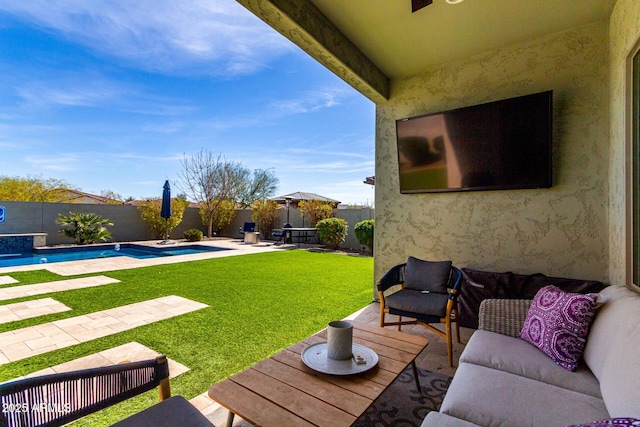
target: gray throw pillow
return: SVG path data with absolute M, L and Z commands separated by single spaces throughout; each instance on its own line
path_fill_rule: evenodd
M 407 262 L 405 272 L 405 278 L 404 287 L 408 289 L 433 292 L 446 294 L 452 263 L 451 261 L 430 261 L 422 260 L 409 256 Z

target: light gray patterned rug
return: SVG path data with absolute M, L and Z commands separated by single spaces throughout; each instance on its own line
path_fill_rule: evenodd
M 356 422 L 353 426 L 362 427 L 419 427 L 423 420 L 430 411 L 438 410 L 449 386 L 452 378 L 445 375 L 424 370 L 418 368 L 422 393 L 418 392 L 411 367 L 408 367 Z

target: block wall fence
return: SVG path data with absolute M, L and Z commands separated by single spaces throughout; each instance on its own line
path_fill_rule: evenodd
M 114 223 L 109 229 L 112 234 L 112 242 L 153 240 L 154 236 L 144 221 L 140 217 L 137 207 L 128 205 L 114 205 L 28 202 L 0 201 L 0 205 L 6 209 L 5 221 L 0 222 L 0 234 L 47 233 L 46 241 L 48 246 L 74 243 L 71 239 L 59 233 L 60 227 L 55 221 L 59 213 L 66 215 L 70 212 L 88 212 L 98 214 Z M 334 209 L 334 216 L 345 219 L 349 225 L 347 238 L 342 247 L 346 249 L 361 250 L 360 245 L 357 241 L 353 228 L 357 222 L 374 218 L 374 209 L 364 208 L 356 209 Z M 181 224 L 170 233 L 170 238 L 179 239 L 183 237 L 183 232 L 191 228 L 200 229 L 206 236 L 206 227 L 202 224 L 197 208 L 186 208 Z M 233 222 L 223 230 L 222 237 L 241 238 L 239 231 L 245 222 L 252 222 L 250 209 L 238 210 Z M 289 222 L 295 227 L 302 227 L 306 225 L 298 210 L 290 207 L 289 216 Z M 283 208 L 280 213 L 280 225 L 285 224 L 287 217 L 287 211 Z

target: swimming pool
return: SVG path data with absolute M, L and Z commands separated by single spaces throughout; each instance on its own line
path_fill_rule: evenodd
M 95 245 L 84 247 L 46 248 L 35 248 L 32 252 L 8 254 L 0 254 L 0 267 L 5 267 L 69 261 L 126 256 L 139 259 L 144 259 L 179 255 L 183 255 L 230 250 L 225 248 L 197 245 L 154 247 L 143 245 L 124 243 L 120 244 Z

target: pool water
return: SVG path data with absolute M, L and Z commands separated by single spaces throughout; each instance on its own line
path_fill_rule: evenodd
M 35 248 L 33 252 L 10 254 L 0 254 L 0 267 L 4 267 L 61 262 L 69 261 L 126 256 L 139 259 L 144 259 L 179 255 L 183 255 L 229 250 L 224 248 L 197 245 L 153 247 L 126 243 L 128 244 L 113 244 L 83 247 L 49 248 Z

